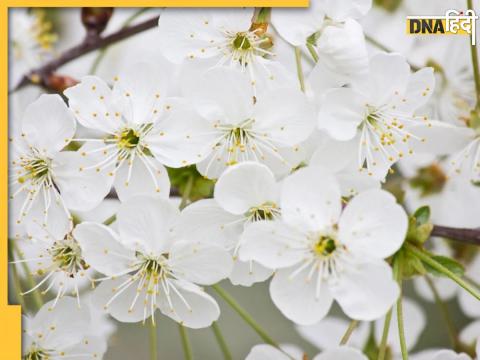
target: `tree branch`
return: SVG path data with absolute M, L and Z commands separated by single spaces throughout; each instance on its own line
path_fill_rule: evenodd
M 449 239 L 461 242 L 475 245 L 480 246 L 480 228 L 473 229 L 461 228 L 456 228 L 437 225 L 434 225 L 431 235 L 434 236 L 449 238 Z
M 133 26 L 123 28 L 116 32 L 104 37 L 99 36 L 93 38 L 88 35 L 82 43 L 67 50 L 57 58 L 54 59 L 42 66 L 38 68 L 31 70 L 29 74 L 24 75 L 21 81 L 14 87 L 13 92 L 29 84 L 45 84 L 48 77 L 60 67 L 86 54 L 130 37 L 134 35 L 155 27 L 158 23 L 159 16 L 155 16 L 155 17 Z

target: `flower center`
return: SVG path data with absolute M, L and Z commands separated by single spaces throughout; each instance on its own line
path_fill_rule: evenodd
M 335 251 L 337 248 L 337 242 L 333 237 L 329 236 L 320 236 L 317 241 L 313 246 L 313 250 L 314 254 L 320 257 L 328 257 L 332 255 Z
M 51 160 L 47 158 L 32 158 L 28 159 L 21 160 L 21 166 L 25 172 L 18 178 L 18 182 L 22 184 L 29 179 L 37 183 L 41 182 L 47 178 L 50 172 Z
M 247 214 L 248 219 L 252 221 L 268 220 L 272 220 L 276 218 L 280 214 L 280 210 L 276 204 L 272 202 L 267 202 L 257 207 L 250 208 Z
M 48 249 L 48 250 L 57 266 L 65 272 L 69 274 L 69 276 L 73 278 L 77 272 L 89 269 L 89 266 L 85 261 L 82 256 L 81 248 L 73 237 L 67 235 L 65 239 L 61 241 L 55 242 L 52 247 Z
M 252 46 L 249 40 L 247 33 L 243 33 L 237 33 L 236 37 L 234 39 L 232 44 L 235 49 L 247 50 L 251 48 Z
M 23 360 L 48 360 L 53 355 L 50 351 L 44 350 L 43 349 L 33 348 L 25 356 L 24 354 Z
M 118 139 L 118 147 L 122 149 L 129 149 L 134 148 L 139 144 L 140 140 L 140 135 L 136 130 L 126 128 L 128 129 L 125 129 L 119 134 Z

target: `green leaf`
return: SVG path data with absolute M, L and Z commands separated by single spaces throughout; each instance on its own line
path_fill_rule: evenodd
M 424 206 L 419 208 L 418 208 L 413 215 L 416 221 L 416 225 L 419 226 L 420 226 L 429 222 L 430 216 L 430 207 L 428 206 Z
M 458 276 L 463 276 L 465 271 L 464 267 L 454 259 L 447 257 L 438 255 L 434 255 L 430 258 L 435 261 L 453 273 Z M 435 276 L 443 277 L 447 276 L 444 273 L 433 268 L 429 265 L 423 261 L 424 268 L 430 273 Z

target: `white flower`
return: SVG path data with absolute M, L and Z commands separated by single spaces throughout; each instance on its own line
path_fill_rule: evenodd
M 245 359 L 246 360 L 300 360 L 305 359 L 303 352 L 297 348 L 287 347 L 282 346 L 282 351 L 270 345 L 264 344 L 260 344 L 253 347 Z M 329 349 L 315 356 L 312 360 L 336 360 L 340 359 L 345 360 L 367 360 L 367 357 L 358 350 L 347 346 L 339 346 Z
M 376 179 L 366 174 L 366 172 L 359 172 L 356 153 L 357 147 L 355 140 L 345 141 L 336 141 L 327 135 L 323 134 L 316 140 L 318 141 L 317 148 L 309 161 L 309 165 L 318 166 L 329 169 L 335 176 L 340 185 L 342 196 L 350 196 L 355 195 L 362 191 L 370 189 L 380 188 L 380 182 Z
M 464 146 L 456 153 L 449 157 L 448 161 L 449 165 L 449 175 L 454 176 L 460 174 L 468 179 L 475 184 L 480 184 L 480 130 L 476 130 L 469 128 L 460 127 L 454 130 L 457 134 L 456 137 L 464 139 Z
M 355 82 L 351 88 L 343 88 L 332 90 L 325 94 L 321 111 L 318 120 L 318 126 L 326 131 L 337 140 L 347 141 L 355 138 L 357 144 L 358 166 L 361 170 L 366 167 L 368 173 L 379 179 L 383 180 L 392 164 L 418 148 L 425 152 L 425 146 L 430 146 L 429 141 L 435 142 L 446 150 L 444 137 L 448 134 L 451 128 L 447 124 L 431 121 L 425 116 L 418 115 L 414 112 L 428 101 L 434 89 L 434 77 L 432 68 L 424 68 L 411 75 L 409 66 L 404 57 L 397 54 L 377 54 L 370 61 L 370 72 L 363 82 Z
M 55 307 L 52 306 L 52 302 L 45 304 L 34 317 L 24 317 L 23 320 L 22 359 L 33 360 L 44 360 L 61 358 L 78 359 L 101 359 L 107 348 L 105 338 L 99 336 L 91 335 L 90 331 L 93 320 L 87 308 L 78 308 L 75 300 L 68 297 L 59 300 Z
M 390 193 L 379 190 L 365 191 L 353 198 L 342 213 L 340 189 L 333 176 L 328 171 L 313 167 L 300 170 L 284 180 L 280 202 L 282 221 L 258 222 L 247 227 L 244 234 L 244 243 L 240 249 L 240 260 L 255 260 L 267 267 L 281 269 L 276 272 L 270 285 L 270 294 L 274 302 L 286 317 L 299 324 L 306 325 L 315 323 L 327 315 L 334 298 L 349 317 L 360 320 L 373 320 L 385 314 L 398 297 L 399 289 L 392 277 L 391 268 L 383 259 L 395 253 L 403 243 L 407 228 L 407 216 Z
M 413 360 L 473 360 L 470 356 L 464 353 L 457 353 L 453 350 L 441 349 L 436 350 L 425 350 L 417 354 L 413 354 L 410 358 Z
M 9 11 L 10 23 L 14 25 L 11 28 L 9 39 L 10 57 L 9 68 L 12 72 L 9 72 L 9 80 L 12 86 L 16 86 L 21 79 L 23 75 L 27 74 L 32 68 L 39 66 L 47 59 L 53 55 L 53 45 L 57 39 L 52 30 L 52 24 L 45 18 L 45 10 L 39 9 L 33 9 L 17 8 Z
M 312 45 L 318 57 L 314 72 L 321 74 L 319 80 L 325 82 L 327 77 L 336 77 L 337 81 L 345 83 L 366 73 L 368 69 L 368 55 L 362 28 L 358 22 L 349 17 L 348 11 L 343 14 L 338 13 L 334 18 L 331 14 L 337 10 L 331 8 L 336 5 L 334 1 L 312 1 L 310 7 L 306 9 L 272 9 L 272 23 L 277 31 L 286 41 L 295 46 L 304 46 L 308 43 Z M 364 14 L 368 9 L 370 0 L 362 1 L 361 7 Z
M 51 290 L 56 291 L 55 300 L 52 307 L 66 294 L 71 294 L 77 298 L 78 305 L 80 306 L 80 290 L 89 284 L 93 284 L 92 270 L 84 258 L 79 244 L 73 235 L 73 224 L 69 221 L 64 221 L 62 214 L 52 213 L 48 223 L 44 226 L 32 226 L 28 228 L 32 235 L 25 239 L 16 240 L 20 255 L 18 260 L 11 262 L 15 264 L 26 263 L 32 276 L 42 277 L 33 288 L 27 290 L 24 295 L 41 288 L 43 295 Z
M 182 212 L 178 227 L 178 233 L 185 238 L 190 234 L 195 234 L 195 239 L 215 244 L 229 250 L 235 260 L 233 270 L 229 278 L 234 285 L 250 286 L 254 283 L 266 280 L 274 272 L 254 261 L 244 262 L 238 259 L 238 251 L 241 246 L 241 235 L 245 227 L 258 220 L 272 220 L 280 216 L 279 200 L 279 187 L 272 172 L 264 165 L 248 161 L 232 166 L 221 175 L 216 184 L 214 194 L 214 200 L 207 199 L 198 201 L 185 208 Z
M 93 172 L 108 173 L 110 176 L 121 201 L 137 193 L 157 194 L 168 198 L 170 184 L 166 170 L 162 164 L 174 167 L 180 167 L 202 160 L 205 144 L 201 136 L 196 136 L 201 123 L 188 120 L 194 117 L 187 110 L 181 109 L 172 116 L 168 116 L 172 108 L 181 107 L 180 100 L 172 98 L 169 87 L 171 67 L 166 61 L 155 66 L 147 64 L 137 64 L 118 76 L 112 89 L 102 80 L 93 76 L 87 76 L 82 79 L 81 83 L 66 90 L 65 94 L 69 100 L 69 104 L 79 122 L 85 127 L 103 132 L 104 139 L 76 139 L 87 143 L 79 150 L 85 161 L 77 170 L 77 177 L 83 172 Z
M 272 37 L 266 33 L 267 27 L 252 25 L 253 9 L 249 8 L 242 9 L 216 9 L 212 10 L 202 9 L 166 9 L 159 20 L 158 39 L 157 45 L 163 52 L 164 56 L 172 62 L 179 63 L 186 60 L 188 65 L 194 63 L 198 72 L 199 66 L 207 69 L 212 67 L 225 66 L 236 68 L 248 74 L 248 78 L 255 86 L 257 81 L 264 84 L 278 77 L 282 80 L 286 80 L 289 76 L 287 72 L 274 58 Z
M 69 143 L 75 132 L 75 119 L 59 95 L 42 95 L 26 109 L 17 133 L 14 131 L 10 139 L 12 154 L 10 164 L 10 196 L 14 219 L 19 225 L 24 219 L 26 223 L 36 222 L 42 224 L 48 223 L 49 212 L 63 212 L 65 217 L 69 217 L 68 209 L 85 210 L 90 209 L 98 205 L 110 188 L 102 184 L 101 175 L 93 173 L 83 177 L 79 178 L 76 169 L 78 154 L 71 151 L 60 151 Z
M 189 327 L 199 328 L 208 326 L 219 317 L 219 308 L 215 300 L 196 284 L 211 285 L 228 276 L 232 266 L 231 256 L 220 247 L 199 242 L 183 240 L 175 236 L 173 229 L 179 215 L 176 207 L 166 199 L 146 195 L 134 196 L 122 204 L 117 215 L 118 233 L 103 225 L 90 222 L 79 224 L 74 231 L 75 238 L 79 241 L 85 258 L 94 269 L 106 275 L 94 293 L 95 301 L 103 306 L 116 319 L 123 322 L 133 322 L 144 321 L 151 316 L 154 323 L 154 313 L 157 308 L 165 315 Z
M 253 97 L 252 89 L 248 82 L 239 71 L 223 68 L 214 68 L 186 85 L 189 98 L 199 115 L 193 120 L 200 124 L 208 123 L 203 131 L 211 136 L 209 153 L 206 159 L 197 164 L 198 171 L 209 178 L 217 178 L 226 167 L 248 160 L 264 163 L 275 173 L 285 172 L 293 167 L 282 155 L 282 150 L 293 148 L 310 135 L 314 127 L 312 110 L 305 97 L 299 90 L 288 88 L 278 88 L 264 91 Z

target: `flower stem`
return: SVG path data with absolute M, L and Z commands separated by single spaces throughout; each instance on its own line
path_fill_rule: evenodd
M 155 324 L 152 320 L 150 323 L 149 329 L 150 339 L 150 360 L 158 360 L 157 343 L 157 329 Z
M 436 303 L 442 316 L 444 319 L 446 325 L 449 338 L 453 348 L 456 348 L 458 344 L 458 335 L 457 330 L 454 324 L 449 311 L 446 303 L 442 300 L 434 283 L 429 276 L 425 276 L 425 281 L 426 279 L 427 284 L 432 292 Z
M 190 175 L 188 179 L 184 190 L 182 195 L 182 199 L 180 204 L 179 207 L 181 210 L 186 207 L 188 201 L 192 190 L 193 188 L 194 179 L 193 175 Z
M 352 320 L 349 325 L 347 329 L 340 342 L 340 345 L 346 345 L 348 342 L 350 337 L 356 328 L 358 326 L 359 322 L 358 320 Z
M 476 46 L 471 43 L 471 41 L 473 34 L 472 34 L 469 39 L 470 39 L 470 44 L 471 56 L 473 68 L 475 84 L 476 94 L 476 105 L 475 107 L 478 112 L 480 109 L 480 71 L 479 67 L 478 56 Z M 473 4 L 472 0 L 467 0 L 467 8 L 469 9 L 473 9 Z
M 313 45 L 307 41 L 307 43 L 306 45 L 309 52 L 315 63 L 317 63 L 319 59 L 319 57 Z
M 299 46 L 295 47 L 295 54 L 297 71 L 297 75 L 299 80 L 300 86 L 302 92 L 305 92 L 305 87 L 304 76 L 301 61 L 301 50 Z
M 225 360 L 232 360 L 233 358 L 226 342 L 221 331 L 219 326 L 217 322 L 213 322 L 212 326 L 212 330 L 214 334 L 221 351 Z
M 267 343 L 278 348 L 279 348 L 278 343 L 271 338 L 264 329 L 261 328 L 261 327 L 246 310 L 241 307 L 231 295 L 218 285 L 213 285 L 212 288 L 225 302 L 233 308 L 237 313 L 257 334 Z
M 377 360 L 384 360 L 385 358 L 387 347 L 387 343 L 390 326 L 392 316 L 393 308 L 393 306 L 388 312 L 385 318 L 384 324 L 381 341 L 380 343 L 378 356 Z
M 187 331 L 187 330 L 183 325 L 179 324 L 179 330 L 185 359 L 187 360 L 191 360 L 193 359 L 191 346 Z
M 402 299 L 403 295 L 402 284 L 402 253 L 396 256 L 394 264 L 394 274 L 400 288 L 400 293 L 399 297 L 397 301 L 397 317 L 399 337 L 402 357 L 403 360 L 408 360 L 408 352 L 406 344 L 404 324 Z
M 468 283 L 438 262 L 433 259 L 427 254 L 421 250 L 414 246 L 408 243 L 405 243 L 404 246 L 410 253 L 418 258 L 436 270 L 440 272 L 448 277 L 455 282 L 465 290 L 467 291 L 478 300 L 480 300 L 480 294 L 472 285 Z
M 109 226 L 110 225 L 114 222 L 116 221 L 116 214 L 114 214 L 112 215 L 103 222 L 103 225 Z

